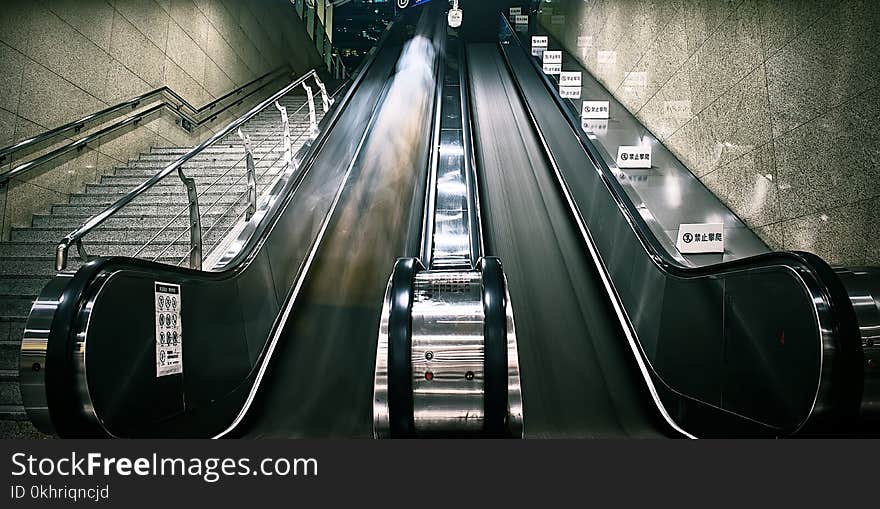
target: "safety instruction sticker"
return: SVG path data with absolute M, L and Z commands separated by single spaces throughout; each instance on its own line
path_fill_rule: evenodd
M 582 119 L 609 119 L 610 105 L 609 101 L 593 101 L 585 100 L 582 104 L 582 110 L 581 115 Z
M 156 282 L 154 288 L 155 321 L 156 341 L 156 378 L 170 375 L 183 373 L 182 354 L 181 298 L 180 285 L 168 283 Z
M 681 224 L 679 230 L 676 245 L 681 254 L 708 253 L 724 253 L 724 227 L 723 223 L 697 223 L 695 224 Z
M 558 50 L 550 51 L 548 50 L 543 53 L 543 69 L 546 74 L 552 74 L 559 75 L 562 71 L 562 52 Z
M 549 41 L 547 36 L 532 36 L 532 46 L 531 48 L 532 52 L 532 56 L 542 58 L 543 53 L 548 49 L 548 45 Z
M 580 99 L 581 95 L 582 79 L 581 72 L 574 72 L 562 71 L 559 78 L 560 94 L 562 98 Z
M 628 169 L 632 168 L 639 169 L 649 169 L 653 166 L 651 158 L 652 152 L 650 145 L 639 145 L 637 146 L 619 146 L 617 158 L 617 166 L 622 169 Z

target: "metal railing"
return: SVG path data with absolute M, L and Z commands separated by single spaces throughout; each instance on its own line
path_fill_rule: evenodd
M 289 72 L 287 67 L 273 70 L 198 108 L 193 106 L 167 86 L 159 88 L 50 130 L 0 149 L 0 163 L 4 162 L 14 154 L 33 148 L 43 143 L 71 132 L 78 134 L 90 123 L 117 112 L 136 109 L 154 98 L 161 98 L 161 102 L 147 109 L 123 118 L 95 132 L 50 151 L 29 161 L 19 164 L 0 174 L 0 185 L 46 163 L 71 152 L 84 149 L 90 144 L 112 133 L 129 126 L 136 125 L 145 118 L 161 110 L 165 109 L 177 116 L 180 126 L 190 132 L 207 123 L 214 121 L 217 117 L 231 108 L 241 105 L 245 99 L 255 94 L 269 85 L 276 79 Z M 245 94 L 245 90 L 260 82 L 260 86 L 254 88 Z M 222 103 L 234 97 L 236 99 L 221 107 Z
M 253 153 L 273 137 L 269 134 L 253 147 L 249 139 L 245 144 L 245 154 L 234 163 L 204 189 L 199 192 L 194 178 L 186 175 L 183 165 L 230 134 L 238 131 L 249 121 L 273 104 L 280 110 L 284 108 L 277 101 L 298 87 L 302 87 L 308 92 L 312 89 L 305 83 L 312 78 L 320 90 L 325 113 L 333 100 L 328 94 L 316 71 L 312 70 L 282 88 L 216 133 L 210 138 L 186 153 L 144 182 L 117 200 L 101 212 L 89 219 L 78 228 L 63 238 L 56 248 L 56 270 L 61 271 L 67 269 L 70 246 L 76 246 L 80 261 L 88 261 L 90 257 L 83 243 L 84 237 L 165 178 L 175 172 L 187 190 L 187 204 L 142 246 L 137 250 L 134 256 L 138 256 L 164 233 L 170 230 L 176 221 L 188 213 L 188 227 L 184 229 L 161 250 L 152 260 L 157 260 L 167 253 L 188 231 L 190 235 L 189 249 L 176 265 L 181 264 L 189 258 L 189 267 L 200 271 L 202 267 L 204 237 L 215 230 L 226 215 L 236 207 L 243 198 L 248 199 L 248 210 L 256 210 L 257 188 L 259 180 L 267 175 L 281 160 L 283 169 L 290 164 L 289 146 L 307 133 L 312 137 L 316 132 L 313 126 L 315 115 L 314 96 L 309 99 L 295 111 L 294 115 L 307 106 L 310 110 L 308 128 L 291 141 L 289 130 L 290 122 L 283 118 L 287 115 L 282 114 L 281 136 L 255 164 Z M 242 162 L 246 161 L 246 171 L 230 184 L 204 212 L 213 211 L 238 183 L 247 178 L 248 188 L 229 205 L 203 235 L 201 220 L 204 214 L 200 210 L 200 200 Z M 282 143 L 284 148 L 284 155 L 269 164 L 260 175 L 256 176 L 256 166 L 263 162 Z
M 347 69 L 342 59 L 338 53 L 333 53 L 331 56 L 331 67 L 330 71 L 334 78 L 338 80 L 343 80 L 348 78 L 349 74 Z

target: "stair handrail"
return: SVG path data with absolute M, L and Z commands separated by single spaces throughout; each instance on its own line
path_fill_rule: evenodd
M 183 209 L 174 216 L 158 231 L 131 256 L 138 257 L 142 253 L 157 239 L 174 224 L 175 221 L 181 217 L 186 209 Z M 213 188 L 236 167 L 242 162 L 247 160 L 247 152 L 237 160 L 211 183 L 206 187 L 202 188 L 197 197 L 202 197 Z M 152 261 L 156 261 L 183 235 L 181 234 L 174 239 L 157 255 L 152 258 Z M 242 174 L 233 183 L 228 185 L 223 194 L 226 195 L 242 179 L 248 175 Z M 268 135 L 252 147 L 251 157 L 253 152 L 262 147 L 270 137 Z M 214 209 L 219 202 L 219 198 L 206 209 L 200 212 L 200 217 Z M 305 101 L 293 114 L 296 115 L 304 109 L 307 104 Z M 224 212 L 225 215 L 244 195 L 240 195 L 238 199 L 228 208 Z M 208 235 L 216 224 L 202 233 L 203 237 Z M 268 150 L 271 151 L 277 148 L 280 142 L 277 142 Z M 264 154 L 259 161 L 253 161 L 256 163 L 262 162 L 266 157 Z M 256 197 L 253 198 L 253 208 L 256 209 Z M 294 141 L 297 141 L 304 135 L 301 133 Z M 189 257 L 191 253 L 189 251 L 185 257 Z M 263 177 L 265 172 L 258 176 Z M 183 262 L 182 259 L 177 265 Z M 192 205 L 187 202 L 187 206 Z M 278 104 L 276 100 L 276 108 Z
M 91 217 L 78 228 L 63 238 L 56 248 L 56 271 L 66 270 L 70 246 L 75 245 L 81 258 L 87 260 L 88 256 L 82 243 L 83 237 L 153 186 L 175 171 L 186 187 L 189 195 L 191 227 L 191 268 L 199 270 L 201 266 L 201 232 L 198 208 L 198 196 L 195 190 L 194 181 L 184 173 L 183 165 L 188 161 L 229 134 L 237 129 L 292 90 L 304 84 L 309 78 L 320 79 L 316 70 L 313 69 L 282 88 L 206 140 L 177 159 L 155 175 L 120 198 L 97 215 Z
M 12 167 L 4 172 L 0 172 L 0 186 L 17 177 L 43 164 L 75 150 L 81 150 L 96 140 L 125 127 L 138 124 L 141 120 L 162 109 L 166 109 L 179 118 L 182 127 L 189 131 L 214 120 L 228 109 L 241 104 L 243 100 L 262 90 L 276 79 L 290 72 L 290 68 L 285 66 L 266 73 L 198 108 L 192 105 L 167 85 L 156 89 L 29 138 L 0 149 L 0 164 L 12 154 L 54 138 L 69 131 L 80 132 L 89 122 L 129 108 L 134 110 L 154 97 L 163 96 L 162 101 L 148 109 L 121 119 L 108 126 L 80 139 L 71 142 L 24 163 Z M 231 97 L 241 95 L 238 99 L 216 110 L 219 105 Z M 264 83 L 243 95 L 244 90 L 265 79 Z M 208 112 L 204 118 L 198 118 Z

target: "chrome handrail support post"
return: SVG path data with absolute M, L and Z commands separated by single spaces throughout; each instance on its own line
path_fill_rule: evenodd
M 189 202 L 188 204 L 190 224 L 190 268 L 197 270 L 201 270 L 202 266 L 202 242 L 201 225 L 198 199 L 198 195 L 194 178 L 185 176 L 182 167 L 178 167 L 178 175 L 186 188 Z
M 298 87 L 316 73 L 312 70 L 290 83 L 234 121 L 173 162 L 128 193 L 118 199 L 98 214 L 91 217 L 75 230 L 63 238 L 56 249 L 56 268 L 60 273 L 67 265 L 69 247 L 91 231 L 98 227 L 123 208 L 175 171 L 177 171 L 181 180 L 187 188 L 191 229 L 190 265 L 197 270 L 202 267 L 202 233 L 195 181 L 185 176 L 182 168 L 185 163 L 208 147 L 214 145 L 276 101 Z
M 316 111 L 314 101 L 314 96 L 311 88 L 303 82 L 303 86 L 307 94 L 307 100 L 309 107 L 310 135 L 313 139 L 317 134 L 318 130 L 317 128 Z
M 91 257 L 88 254 L 84 246 L 81 238 L 76 240 L 76 244 L 77 252 L 80 259 L 84 264 L 89 261 Z
M 56 259 L 55 268 L 58 273 L 66 269 L 67 264 L 69 243 L 69 239 L 67 237 L 61 241 L 56 248 L 56 252 L 55 259 Z
M 284 158 L 285 164 L 289 167 L 292 161 L 292 146 L 289 125 L 289 120 L 287 108 L 283 106 L 276 100 L 275 105 L 281 114 L 282 124 L 282 129 L 284 153 Z
M 245 147 L 246 155 L 247 180 L 248 190 L 248 208 L 246 214 L 246 221 L 249 221 L 256 211 L 256 199 L 257 201 L 255 166 L 253 156 L 253 152 L 249 135 L 245 135 L 239 127 L 238 134 L 242 139 Z
M 320 79 L 317 73 L 314 77 L 317 84 L 321 92 L 322 101 L 322 105 L 324 113 L 328 112 L 330 107 L 333 103 L 333 99 L 329 97 L 328 93 L 324 84 Z

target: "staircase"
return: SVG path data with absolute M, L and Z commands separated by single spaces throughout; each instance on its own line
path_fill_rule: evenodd
M 49 213 L 33 215 L 31 227 L 12 228 L 9 241 L 0 242 L 0 438 L 32 438 L 45 437 L 29 423 L 21 399 L 18 382 L 19 349 L 26 320 L 32 304 L 42 289 L 55 274 L 54 249 L 64 236 L 191 149 L 178 147 L 153 147 L 125 166 L 115 168 L 112 175 L 103 176 L 99 183 L 87 185 L 83 193 L 69 195 L 68 202 L 54 205 Z M 137 257 L 175 265 L 188 266 L 189 238 L 186 190 L 174 172 L 85 237 L 85 246 L 90 255 L 134 256 L 150 239 L 159 234 Z M 195 179 L 199 198 L 203 239 L 203 259 L 207 257 L 237 223 L 241 221 L 247 208 L 247 180 L 245 176 L 244 146 L 237 133 L 232 133 L 184 164 L 185 174 Z M 268 190 L 285 168 L 280 111 L 270 106 L 244 125 L 241 130 L 251 138 L 257 179 L 258 194 Z M 286 96 L 279 102 L 288 109 L 293 154 L 301 147 L 309 137 L 308 108 L 304 96 Z M 68 270 L 74 271 L 81 265 L 73 249 L 70 254 Z M 322 112 L 318 98 L 318 121 Z

